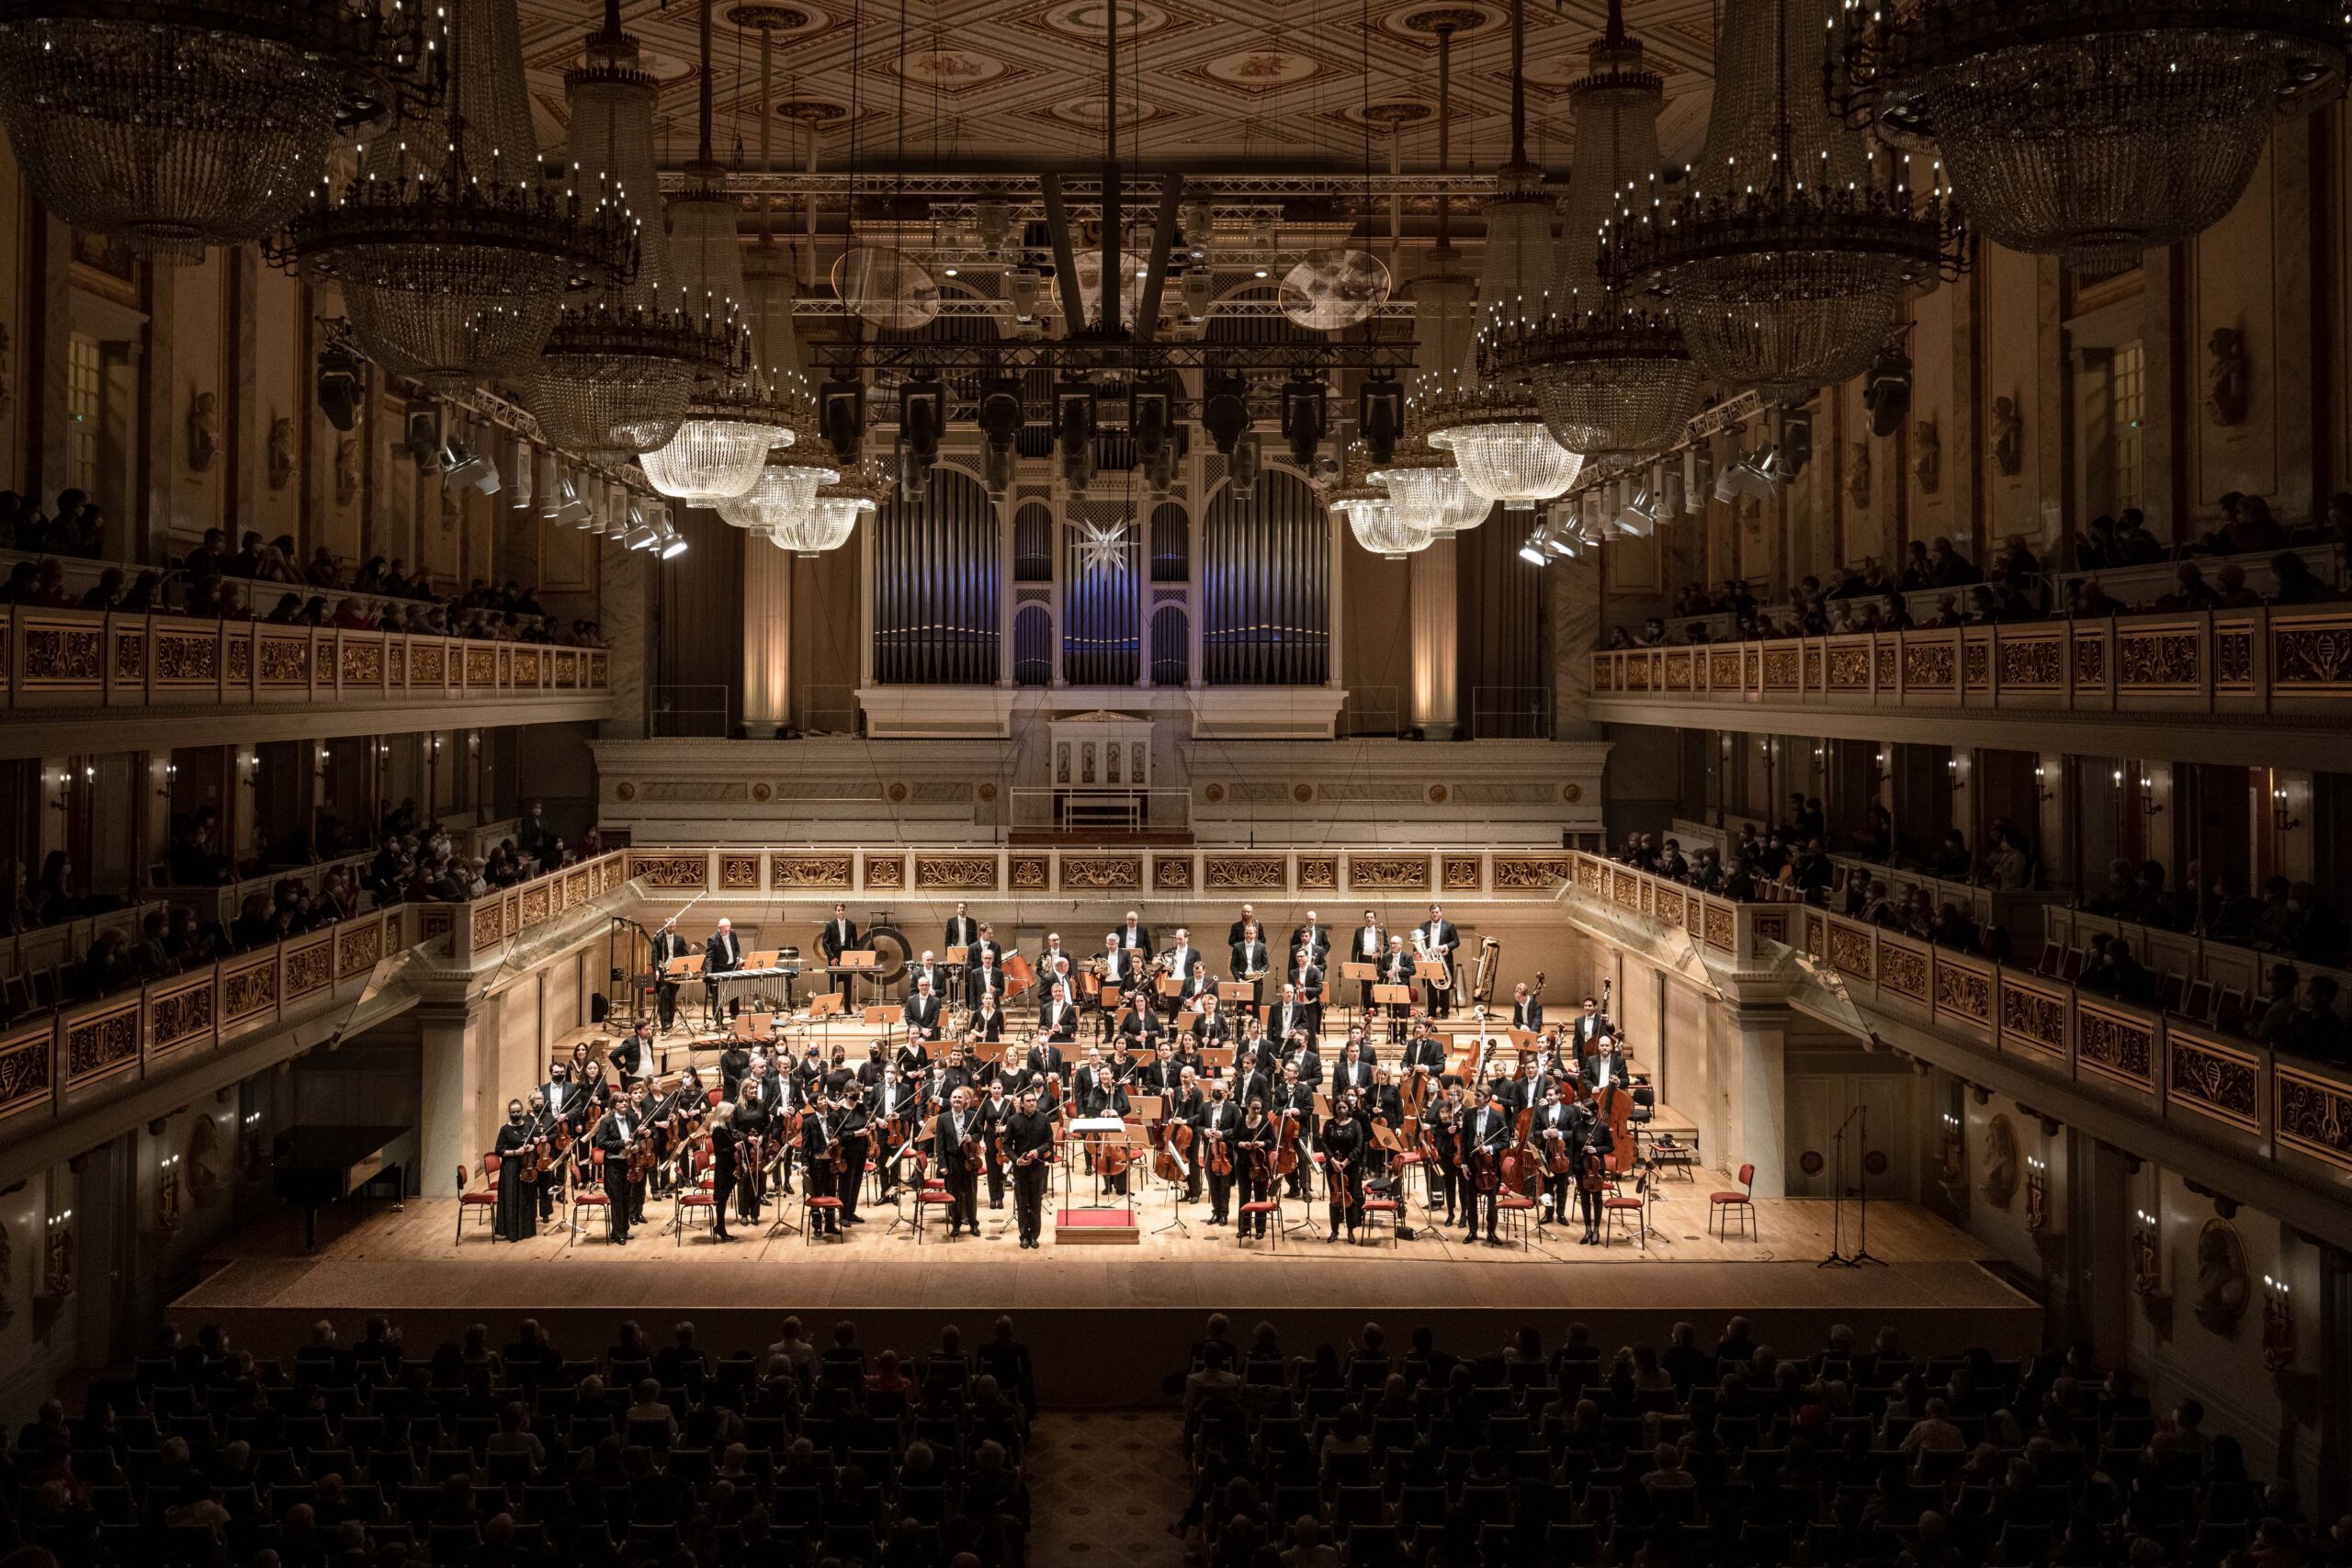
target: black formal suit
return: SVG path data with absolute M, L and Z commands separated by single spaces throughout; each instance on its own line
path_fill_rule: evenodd
M 1410 952 L 1397 951 L 1385 954 L 1380 962 L 1379 983 L 1410 987 L 1414 981 L 1415 964 L 1414 955 Z M 1391 1042 L 1402 1042 L 1409 1021 L 1410 1008 L 1408 1004 L 1391 1003 L 1386 1010 Z
M 783 1080 L 772 1071 L 744 1077 L 738 1093 L 735 1129 L 743 1138 L 766 1134 L 786 1111 L 786 1090 Z M 748 1222 L 759 1220 L 766 1195 L 766 1170 L 746 1161 L 739 1179 L 740 1194 L 737 1213 Z
M 836 1174 L 831 1158 L 843 1120 L 839 1113 L 812 1110 L 801 1123 L 801 1146 L 808 1195 L 812 1199 L 841 1196 L 840 1188 L 854 1189 L 862 1180 L 862 1167 L 854 1163 Z M 809 1209 L 808 1222 L 812 1234 L 837 1235 L 841 1233 L 840 1211 Z
M 940 1031 L 943 1011 L 941 1000 L 937 995 L 918 991 L 910 995 L 903 1006 L 903 1021 L 910 1031 L 921 1030 L 928 1037 L 935 1038 Z
M 905 976 L 906 994 L 910 999 L 921 988 L 921 983 L 926 978 L 930 980 L 933 996 L 942 998 L 945 995 L 950 980 L 950 974 L 945 965 L 935 964 L 926 965 L 920 963 L 909 964 Z
M 1344 962 L 1371 964 L 1377 967 L 1386 953 L 1386 936 L 1384 929 L 1376 925 L 1355 927 L 1350 936 Z M 1359 1006 L 1368 1012 L 1373 1006 L 1372 988 L 1373 981 L 1360 982 Z M 1367 947 L 1367 935 L 1371 941 Z
M 987 955 L 989 961 L 977 964 L 967 972 L 967 1004 L 976 1010 L 980 997 L 985 994 L 998 997 L 1001 1005 L 1008 986 L 1008 975 L 996 961 L 993 950 L 989 950 Z
M 1129 1042 L 1156 1041 L 1166 1033 L 1166 1028 L 1157 1012 L 1140 1001 L 1125 1011 L 1119 1025 L 1119 1034 Z
M 1193 963 L 1204 956 L 1199 949 L 1189 944 L 1175 950 L 1166 972 L 1189 984 Z M 1177 998 L 1162 999 L 1171 1012 L 1183 1002 L 1181 989 Z
M 1263 1069 L 1237 1070 L 1233 1081 L 1232 1101 L 1238 1107 L 1244 1108 L 1253 1100 L 1272 1103 L 1279 1081 L 1274 1075 Z
M 1004 1122 L 1004 1137 L 1010 1150 L 1020 1236 L 1024 1246 L 1036 1246 L 1041 1236 L 1043 1202 L 1049 1173 L 1047 1162 L 1055 1138 L 1054 1119 L 1042 1108 L 1035 1112 L 1013 1111 Z
M 1552 1215 L 1564 1220 L 1569 1212 L 1570 1197 L 1576 1186 L 1573 1168 L 1583 1143 L 1584 1130 L 1578 1122 L 1577 1107 L 1565 1102 L 1558 1102 L 1538 1109 L 1531 1121 L 1530 1144 L 1544 1171 L 1544 1188 Z M 1569 1156 L 1569 1175 L 1557 1175 L 1550 1169 L 1555 1154 L 1565 1145 Z
M 620 1087 L 627 1088 L 643 1074 L 646 1066 L 644 1043 L 633 1033 L 616 1043 L 608 1055 Z
M 1513 1000 L 1511 1029 L 1539 1033 L 1544 1026 L 1543 1006 L 1539 998 L 1524 1001 Z
M 1294 1084 L 1286 1080 L 1277 1087 L 1270 1114 L 1277 1115 L 1285 1111 L 1293 1113 L 1298 1131 L 1298 1141 L 1302 1150 L 1315 1146 L 1317 1122 L 1314 1108 L 1314 1089 L 1301 1075 L 1301 1080 Z M 1301 1199 L 1309 1197 L 1307 1180 L 1311 1167 L 1303 1152 L 1288 1179 L 1288 1190 L 1291 1196 Z
M 1302 925 L 1294 931 L 1288 947 L 1295 967 L 1298 950 L 1303 947 L 1308 950 L 1310 963 L 1319 968 L 1327 961 L 1331 941 L 1331 928 L 1318 924 L 1312 927 Z
M 1433 1084 L 1443 1077 L 1446 1059 L 1446 1048 L 1442 1041 L 1432 1035 L 1422 1035 L 1407 1044 L 1403 1058 L 1403 1068 L 1408 1077 L 1415 1068 L 1427 1068 Z
M 1581 1128 L 1581 1149 L 1578 1164 L 1596 1155 L 1601 1157 L 1605 1166 L 1614 1148 L 1613 1134 L 1608 1122 L 1597 1116 L 1590 1102 L 1585 1100 L 1574 1108 Z M 1602 1193 L 1600 1190 L 1586 1190 L 1579 1187 L 1578 1195 L 1579 1213 L 1585 1225 L 1587 1235 L 1598 1239 L 1600 1231 Z
M 738 1199 L 738 1187 L 745 1186 L 742 1153 L 743 1136 L 732 1123 L 719 1122 L 710 1127 L 708 1139 L 711 1159 L 714 1235 L 720 1240 L 729 1239 L 727 1218 L 729 1201 Z
M 1588 1093 L 1603 1087 L 1604 1083 L 1611 1087 L 1630 1089 L 1629 1065 L 1623 1054 L 1618 1051 L 1603 1052 L 1596 1051 L 1583 1058 L 1579 1075 Z
M 1080 1116 L 1093 1117 L 1110 1113 L 1117 1100 L 1119 1114 L 1125 1114 L 1125 1091 L 1117 1088 L 1114 1073 L 1107 1066 L 1090 1066 L 1079 1067 L 1070 1090 Z
M 1254 1012 L 1262 1002 L 1263 976 L 1271 968 L 1269 951 L 1262 939 L 1245 942 L 1237 938 L 1229 946 L 1230 972 L 1238 979 L 1252 976 L 1259 976 L 1250 980 L 1252 995 L 1248 1006 Z
M 1368 1092 L 1374 1085 L 1374 1067 L 1370 1062 L 1360 1059 L 1352 1064 L 1342 1061 L 1334 1067 L 1329 1091 L 1335 1101 L 1340 1094 L 1351 1089 Z
M 941 1110 L 933 1118 L 931 1132 L 931 1152 L 934 1168 L 945 1181 L 954 1201 L 950 1206 L 951 1236 L 958 1226 L 967 1226 L 978 1235 L 978 1174 L 968 1169 L 964 1150 L 979 1133 L 978 1111 L 956 1112 L 952 1107 Z
M 1575 1021 L 1571 1038 L 1577 1055 L 1581 1058 L 1591 1050 L 1599 1035 L 1607 1030 L 1607 1021 L 1599 1012 L 1589 1014 L 1580 1014 Z
M 1242 1125 L 1234 1137 L 1236 1145 L 1235 1164 L 1241 1204 L 1236 1211 L 1238 1235 L 1266 1235 L 1269 1217 L 1264 1214 L 1250 1214 L 1239 1212 L 1252 1203 L 1272 1200 L 1272 1156 L 1278 1145 L 1278 1132 L 1270 1115 L 1251 1122 L 1246 1116 Z
M 1032 1046 L 1023 1059 L 1012 1091 L 1016 1095 L 1022 1088 L 1035 1086 L 1041 1088 L 1048 1077 L 1067 1083 L 1067 1058 L 1057 1044 L 1048 1039 Z
M 999 1135 L 1005 1122 L 1018 1109 L 1016 1100 L 1009 1095 L 991 1095 L 982 1099 L 975 1112 L 979 1134 L 984 1140 L 986 1170 L 990 1194 L 990 1209 L 1002 1209 L 1005 1171 Z
M 1153 950 L 1149 930 L 1139 925 L 1131 929 L 1124 926 L 1117 929 L 1111 934 L 1116 937 L 1122 948 L 1149 955 Z
M 1231 1099 L 1220 1100 L 1212 1099 L 1205 1103 L 1196 1122 L 1201 1135 L 1196 1142 L 1196 1166 L 1205 1171 L 1207 1190 L 1211 1207 L 1211 1223 L 1219 1225 L 1227 1223 L 1230 1210 L 1234 1171 L 1217 1172 L 1210 1157 L 1213 1145 L 1221 1141 L 1230 1144 L 1241 1130 L 1243 1114 Z M 1233 1161 L 1238 1165 L 1239 1155 L 1236 1149 Z
M 1463 1197 L 1467 1224 L 1464 1239 L 1476 1240 L 1482 1204 L 1484 1210 L 1486 1233 L 1491 1240 L 1497 1234 L 1497 1192 L 1479 1193 L 1470 1182 L 1470 1155 L 1480 1148 L 1498 1156 L 1510 1141 L 1514 1126 L 1512 1115 L 1491 1105 L 1467 1113 L 1461 1153 L 1464 1187 Z
M 1233 1037 L 1230 1021 L 1220 1011 L 1216 1013 L 1203 1012 L 1196 1017 L 1190 1030 L 1191 1037 L 1197 1047 L 1229 1044 Z
M 603 1186 L 607 1201 L 607 1218 L 611 1238 L 616 1245 L 627 1243 L 635 1203 L 625 1155 L 640 1129 L 632 1112 L 616 1108 L 600 1122 L 591 1145 L 603 1153 Z
M 532 1121 L 528 1116 L 507 1122 L 498 1129 L 492 1151 L 498 1157 L 493 1235 L 502 1240 L 519 1241 L 537 1235 L 533 1184 L 523 1181 L 521 1171 L 522 1160 L 532 1141 Z
M 967 915 L 952 917 L 945 922 L 943 950 L 960 946 L 967 948 L 978 941 L 978 925 L 977 919 Z
M 1423 938 L 1422 945 L 1428 948 L 1433 957 L 1443 959 L 1451 971 L 1460 942 L 1458 931 L 1453 922 L 1441 919 L 1425 923 L 1419 929 Z M 1426 1001 L 1430 1016 L 1433 1019 L 1450 1016 L 1450 991 L 1442 989 L 1432 980 L 1426 987 Z
M 1311 1040 L 1317 1032 L 1319 1024 L 1318 1009 L 1309 1003 L 1275 1003 L 1268 1019 L 1268 1036 L 1280 1048 L 1285 1046 L 1293 1031 L 1304 1031 Z
M 730 929 L 725 931 L 715 931 L 706 942 L 704 970 L 707 1004 L 712 1020 L 718 1019 L 720 987 L 717 976 L 741 967 L 741 949 L 740 940 Z
M 1323 1081 L 1323 1064 L 1319 1054 L 1310 1045 L 1307 1049 L 1286 1055 L 1283 1060 L 1283 1066 L 1296 1065 L 1301 1084 L 1311 1089 L 1321 1089 Z
M 662 978 L 672 962 L 688 955 L 688 943 L 683 936 L 673 929 L 666 928 L 655 933 L 651 946 L 651 969 L 655 976 L 654 988 L 659 1025 L 666 1032 L 674 1023 L 678 983 Z
M 1039 1018 L 1039 1032 L 1048 1041 L 1065 1044 L 1074 1043 L 1077 1035 L 1079 1014 L 1077 1005 L 1069 1001 L 1049 999 L 1042 1004 Z

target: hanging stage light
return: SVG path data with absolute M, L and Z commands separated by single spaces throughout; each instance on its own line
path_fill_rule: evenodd
M 1364 381 L 1359 389 L 1357 426 L 1359 437 L 1364 444 L 1369 463 L 1376 467 L 1392 461 L 1406 422 L 1404 388 L 1392 377 L 1381 373 Z
M 1235 454 L 1237 442 L 1249 430 L 1251 420 L 1246 379 L 1238 372 L 1228 372 L 1211 378 L 1203 393 L 1201 425 L 1219 454 L 1230 457 Z
M 1098 431 L 1097 390 L 1092 385 L 1080 381 L 1060 385 L 1056 391 L 1057 448 L 1065 482 L 1073 490 L 1083 490 L 1091 484 L 1095 473 L 1095 440 Z
M 854 468 L 860 458 L 865 424 L 865 383 L 854 369 L 820 385 L 818 396 L 820 428 L 837 463 L 846 468 Z
M 1281 427 L 1288 445 L 1292 463 L 1302 469 L 1311 470 L 1328 427 L 1328 388 L 1320 378 L 1301 374 L 1289 379 L 1283 389 Z

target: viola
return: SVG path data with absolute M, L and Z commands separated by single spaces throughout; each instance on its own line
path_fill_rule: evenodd
M 1608 1180 L 1604 1156 L 1597 1152 L 1584 1155 L 1577 1179 L 1579 1190 L 1589 1193 L 1598 1193 L 1603 1190 Z
M 1205 1158 L 1209 1171 L 1216 1176 L 1230 1176 L 1233 1170 L 1232 1150 L 1229 1139 L 1212 1130 L 1208 1135 L 1209 1140 Z
M 1547 1129 L 1546 1134 L 1550 1150 L 1547 1165 L 1551 1174 L 1556 1177 L 1566 1177 L 1573 1172 L 1575 1159 L 1566 1134 L 1560 1129 Z

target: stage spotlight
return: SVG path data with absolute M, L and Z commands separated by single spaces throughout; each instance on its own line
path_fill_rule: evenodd
M 1683 469 L 1683 497 L 1686 514 L 1695 516 L 1703 514 L 1713 478 L 1713 460 L 1710 454 L 1696 446 L 1685 448 Z
M 1023 265 L 1015 268 L 1007 277 L 1007 295 L 1012 304 L 1016 323 L 1025 325 L 1034 323 L 1037 317 L 1043 285 L 1042 276 L 1035 267 Z
M 1236 439 L 1228 461 L 1228 476 L 1231 491 L 1237 502 L 1248 502 L 1253 499 L 1255 487 L 1262 467 L 1261 442 L 1255 434 L 1244 434 Z
M 689 547 L 687 539 L 666 517 L 662 525 L 662 538 L 658 549 L 659 558 L 665 560 L 673 559 L 684 553 Z
M 863 380 L 853 374 L 821 384 L 819 394 L 819 412 L 821 429 L 838 464 L 844 468 L 854 468 L 860 458 L 865 424 L 865 387 Z
M 1238 372 L 1229 371 L 1211 377 L 1203 393 L 1201 424 L 1218 454 L 1232 457 L 1238 439 L 1248 431 L 1251 423 L 1246 379 Z
M 1401 384 L 1385 373 L 1365 381 L 1359 389 L 1358 434 L 1364 442 L 1371 466 L 1385 466 L 1393 460 L 1396 442 L 1404 427 L 1405 393 Z
M 624 538 L 625 547 L 632 550 L 652 549 L 660 541 L 660 530 L 645 513 L 641 503 L 632 502 L 629 511 L 628 530 Z
M 1912 403 L 1912 362 L 1900 347 L 1890 344 L 1882 353 L 1866 376 L 1863 396 L 1864 406 L 1871 413 L 1872 433 L 1881 437 L 1891 436 L 1899 431 Z
M 1328 388 L 1320 378 L 1303 375 L 1295 377 L 1284 384 L 1282 396 L 1281 430 L 1289 445 L 1289 454 L 1294 466 L 1311 470 L 1328 426 Z
M 1172 441 L 1175 399 L 1174 389 L 1163 377 L 1138 380 L 1131 384 L 1129 395 L 1128 425 L 1137 458 L 1148 470 Z
M 406 415 L 403 427 L 404 436 L 402 446 L 420 472 L 434 472 L 441 467 L 442 430 L 442 412 L 436 405 L 410 410 Z
M 1656 532 L 1657 508 L 1656 499 L 1647 487 L 1634 488 L 1629 496 L 1625 496 L 1615 515 L 1616 526 L 1627 536 L 1645 538 Z M 1621 486 L 1621 496 L 1625 488 Z
M 1728 501 L 1737 494 L 1761 500 L 1770 496 L 1779 469 L 1778 448 L 1768 441 L 1751 455 L 1743 455 L 1727 466 L 1716 487 L 1717 498 Z M 1724 493 L 1727 485 L 1732 494 Z
M 1214 278 L 1209 273 L 1203 271 L 1185 274 L 1181 282 L 1181 297 L 1185 314 L 1190 321 L 1196 322 L 1205 320 L 1211 312 L 1214 301 Z
M 358 356 L 343 348 L 331 346 L 322 349 L 317 358 L 314 392 L 321 410 L 335 431 L 346 433 L 354 429 L 362 415 L 365 371 Z
M 558 518 L 566 498 L 563 489 L 564 478 L 560 461 L 552 448 L 539 453 L 537 463 L 537 476 L 536 485 L 537 512 L 543 520 L 553 521 Z
M 1792 481 L 1807 464 L 1813 454 L 1813 426 L 1811 414 L 1791 410 L 1782 416 L 1780 447 L 1780 463 L 1774 477 L 1784 483 Z
M 1518 551 L 1519 558 L 1529 564 L 1539 567 L 1548 564 L 1549 558 L 1544 547 L 1549 525 L 1540 524 L 1530 534 Z

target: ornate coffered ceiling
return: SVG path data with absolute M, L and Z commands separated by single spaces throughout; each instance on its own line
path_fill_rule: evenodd
M 761 120 L 768 118 L 776 166 L 805 171 L 813 134 L 818 170 L 867 174 L 1093 172 L 1106 118 L 1103 36 L 1110 0 L 907 0 L 902 33 L 899 6 L 855 0 L 718 0 L 713 71 L 718 139 L 756 167 Z M 1436 166 L 1437 29 L 1453 28 L 1453 167 L 1491 171 L 1507 149 L 1509 13 L 1490 0 L 1114 0 L 1122 6 L 1118 121 L 1134 167 L 1196 173 L 1353 173 L 1363 166 L 1367 104 L 1375 170 L 1429 171 Z M 1662 133 L 1668 157 L 1688 156 L 1702 134 L 1713 64 L 1710 0 L 1634 0 L 1628 18 L 1668 83 Z M 1605 16 L 1605 0 L 1529 5 L 1530 152 L 1556 175 L 1572 159 L 1566 93 Z M 675 170 L 694 151 L 697 0 L 626 0 L 623 17 L 661 85 L 662 164 Z M 565 137 L 562 76 L 602 13 L 600 0 L 522 0 L 526 52 L 539 129 L 550 148 Z M 759 62 L 763 31 L 773 50 L 773 90 L 762 103 Z

